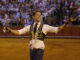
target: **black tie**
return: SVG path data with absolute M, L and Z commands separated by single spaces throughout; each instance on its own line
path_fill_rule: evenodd
M 35 33 L 37 28 L 37 24 L 35 24 L 34 29 L 34 33 Z

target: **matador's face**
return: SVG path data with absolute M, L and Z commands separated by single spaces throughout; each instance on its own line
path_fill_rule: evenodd
M 41 21 L 41 12 L 36 12 L 34 16 L 33 15 L 34 22 L 38 22 L 37 23 Z

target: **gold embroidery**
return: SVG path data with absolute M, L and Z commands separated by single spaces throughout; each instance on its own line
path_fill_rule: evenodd
M 31 32 L 32 38 L 31 36 L 32 40 L 43 39 L 43 32 L 42 34 L 41 29 L 43 25 L 42 26 L 42 23 L 34 34 L 33 25 L 32 28 Z
M 34 32 L 32 30 L 32 39 L 34 39 Z
M 38 29 L 35 34 L 35 40 L 37 40 L 38 36 Z

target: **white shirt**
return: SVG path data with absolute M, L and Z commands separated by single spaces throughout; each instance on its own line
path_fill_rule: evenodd
M 33 48 L 40 49 L 44 49 L 45 47 L 44 42 L 40 40 L 36 40 L 34 39 L 30 41 L 29 45 L 30 49 L 35 49 Z M 43 25 L 42 31 L 45 35 L 49 32 L 56 33 L 58 32 L 58 27 L 54 27 L 44 24 Z M 23 34 L 24 34 L 30 31 L 30 25 L 27 26 L 22 29 L 18 30 L 20 35 Z M 40 24 L 39 22 L 37 28 L 38 29 L 40 25 Z M 35 24 L 35 22 L 33 26 L 34 28 Z

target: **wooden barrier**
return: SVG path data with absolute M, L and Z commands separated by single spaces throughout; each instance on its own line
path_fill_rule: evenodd
M 80 26 L 68 26 L 70 27 L 66 27 L 62 30 L 57 33 L 59 34 L 49 33 L 48 32 L 47 36 L 54 37 L 62 37 L 60 36 L 65 37 L 79 37 L 80 39 Z M 15 34 L 9 33 L 3 33 L 3 28 L 1 26 L 0 31 L 0 37 L 13 37 L 11 36 L 18 37 L 25 36 L 25 37 L 29 35 L 29 33 L 28 33 L 24 35 L 18 36 L 13 35 Z M 13 29 L 21 29 L 23 27 L 10 27 Z

